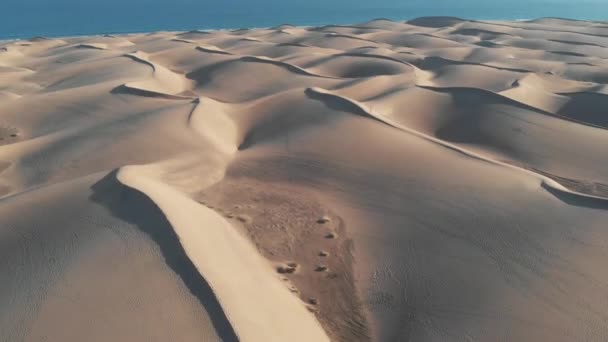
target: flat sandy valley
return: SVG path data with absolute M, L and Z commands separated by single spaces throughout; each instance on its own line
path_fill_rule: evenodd
M 552 19 L 521 21 L 476 21 L 436 17 L 399 22 L 379 20 L 348 26 L 298 27 L 284 25 L 268 29 L 174 32 L 63 38 L 38 38 L 0 43 L 0 341 L 522 341 L 608 341 L 608 23 Z

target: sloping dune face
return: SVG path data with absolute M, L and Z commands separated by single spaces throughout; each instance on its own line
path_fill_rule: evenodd
M 608 26 L 604 23 L 549 19 L 514 22 L 487 22 L 432 16 L 399 23 L 382 19 L 356 25 L 301 28 L 287 25 L 266 29 L 206 32 L 200 31 L 56 39 L 37 38 L 0 44 L 0 341 L 608 341 L 608 172 Z

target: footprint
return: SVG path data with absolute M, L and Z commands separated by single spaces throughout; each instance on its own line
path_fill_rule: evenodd
M 327 216 L 323 216 L 317 220 L 317 223 L 322 224 L 324 224 L 329 222 L 332 220 Z
M 237 219 L 241 222 L 246 223 L 250 223 L 252 220 L 249 216 L 245 215 L 240 215 L 236 217 L 238 218 Z
M 338 236 L 336 235 L 338 234 L 331 232 L 327 234 L 326 233 L 325 238 L 330 239 L 334 239 Z
M 15 142 L 20 139 L 18 138 L 20 137 L 19 130 L 13 127 L 4 126 L 0 126 L 0 145 L 10 144 L 11 143 Z
M 283 274 L 290 274 L 294 273 L 297 269 L 299 265 L 298 264 L 294 262 L 291 262 L 285 265 L 281 265 L 277 267 L 277 272 Z
M 321 264 L 319 265 L 317 265 L 317 267 L 315 269 L 316 272 L 326 272 L 328 270 L 328 266 Z

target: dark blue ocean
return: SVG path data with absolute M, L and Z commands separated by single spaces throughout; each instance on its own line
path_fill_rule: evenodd
M 557 17 L 593 20 L 608 20 L 608 0 L 394 0 L 349 1 L 343 0 L 178 0 L 0 0 L 0 39 L 26 38 L 36 36 L 66 36 L 111 33 L 126 33 L 165 30 L 216 29 L 252 27 L 267 27 L 285 23 L 300 25 L 345 24 L 365 21 L 374 18 L 387 18 L 397 20 L 404 20 L 421 16 L 442 15 L 462 17 L 472 19 L 527 19 L 541 17 Z

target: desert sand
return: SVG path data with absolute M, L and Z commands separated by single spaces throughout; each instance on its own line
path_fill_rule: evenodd
M 0 42 L 0 341 L 608 341 L 608 23 L 546 18 L 526 21 L 477 21 L 434 16 L 399 22 L 380 19 L 348 26 L 298 27 L 283 25 L 273 28 L 49 38 Z

